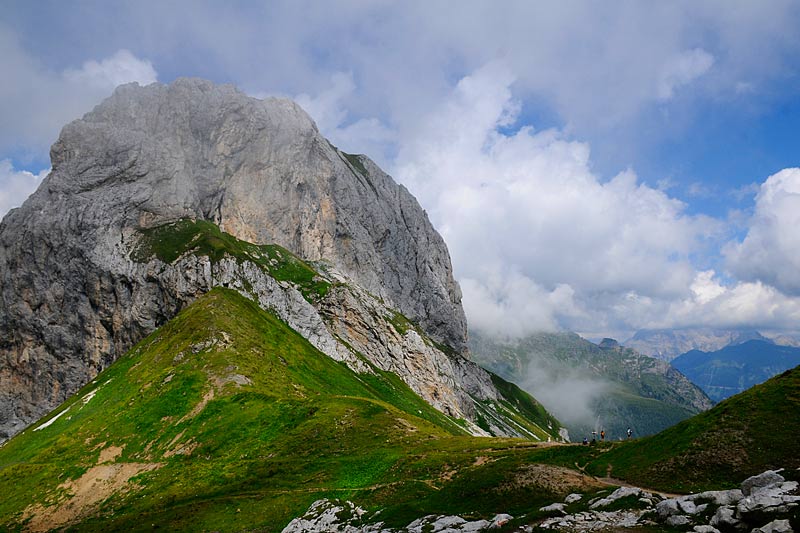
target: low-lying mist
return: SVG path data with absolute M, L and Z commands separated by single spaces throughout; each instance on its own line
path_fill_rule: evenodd
M 572 428 L 591 428 L 599 432 L 603 427 L 603 421 L 598 419 L 595 407 L 598 401 L 612 390 L 612 384 L 601 377 L 591 376 L 587 370 L 574 368 L 565 363 L 560 365 L 550 360 L 544 360 L 535 354 L 529 354 L 530 358 L 519 385 L 542 403 L 542 405 L 565 425 Z M 571 433 L 571 440 L 578 440 L 583 437 Z

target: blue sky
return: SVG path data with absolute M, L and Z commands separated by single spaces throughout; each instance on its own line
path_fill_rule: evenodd
M 471 327 L 516 335 L 539 329 L 566 328 L 587 334 L 625 337 L 641 327 L 754 327 L 771 331 L 796 331 L 800 315 L 800 243 L 795 236 L 800 203 L 800 135 L 800 7 L 791 1 L 621 2 L 402 2 L 29 2 L 1 0 L 0 5 L 0 63 L 5 79 L 0 95 L 0 212 L 19 204 L 35 187 L 49 167 L 48 150 L 63 124 L 84 114 L 122 82 L 169 82 L 179 76 L 197 76 L 235 85 L 252 96 L 283 95 L 298 99 L 333 143 L 348 151 L 367 153 L 416 195 L 449 245 Z

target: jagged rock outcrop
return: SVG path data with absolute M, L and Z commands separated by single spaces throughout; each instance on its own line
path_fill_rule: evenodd
M 419 518 L 401 528 L 386 527 L 383 522 L 376 521 L 379 513 L 371 516 L 367 511 L 349 501 L 321 499 L 314 502 L 302 517 L 295 518 L 283 529 L 282 533 L 419 533 L 430 531 L 436 533 L 454 533 L 458 532 L 473 533 L 483 531 L 500 529 L 514 518 L 507 514 L 498 514 L 491 519 L 469 521 L 459 516 L 430 515 Z
M 255 243 L 277 243 L 306 260 L 324 261 L 388 308 L 395 308 L 419 325 L 428 337 L 460 354 L 466 355 L 466 329 L 458 285 L 453 279 L 448 251 L 415 199 L 366 157 L 344 154 L 324 140 L 309 117 L 294 103 L 285 99 L 253 100 L 230 86 L 216 86 L 203 80 L 181 79 L 169 85 L 125 85 L 83 118 L 66 126 L 51 150 L 52 172 L 21 208 L 9 212 L 0 226 L 0 440 L 13 434 L 61 402 L 143 336 L 173 316 L 183 305 L 216 283 L 232 282 L 221 265 L 215 274 L 199 258 L 155 270 L 130 259 L 139 230 L 181 219 L 208 220 L 238 238 Z M 283 296 L 287 317 L 306 322 L 306 331 L 329 356 L 343 350 L 317 312 L 293 296 Z M 460 358 L 453 358 L 452 379 L 458 379 Z

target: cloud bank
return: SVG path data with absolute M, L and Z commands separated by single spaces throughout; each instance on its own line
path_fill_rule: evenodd
M 9 159 L 0 160 L 0 219 L 12 208 L 20 206 L 24 201 L 38 186 L 43 178 L 49 173 L 50 169 L 43 170 L 39 174 L 35 175 L 30 172 L 23 170 L 16 170 Z
M 25 163 L 32 160 L 41 162 L 49 147 L 56 140 L 61 127 L 84 114 L 110 94 L 117 85 L 134 81 L 144 85 L 156 81 L 157 74 L 151 62 L 138 58 L 128 51 L 123 49 L 102 60 L 87 60 L 78 68 L 68 68 L 56 73 L 48 68 L 25 50 L 14 33 L 0 24 L 0 68 L 6 79 L 15 81 L 0 84 L 0 114 L 3 118 L 3 125 L 0 129 L 0 154 L 16 154 L 15 160 Z
M 451 94 L 401 146 L 395 174 L 420 197 L 447 241 L 464 294 L 464 303 L 472 327 L 509 336 L 562 327 L 581 330 L 595 326 L 614 328 L 661 314 L 644 308 L 665 307 L 684 296 L 696 275 L 690 256 L 723 233 L 721 222 L 705 216 L 687 214 L 685 204 L 640 182 L 633 171 L 627 170 L 605 182 L 592 172 L 588 144 L 569 140 L 558 130 L 535 131 L 530 125 L 514 130 L 520 106 L 511 93 L 515 78 L 503 63 L 491 63 L 461 80 Z
M 340 146 L 364 146 L 417 196 L 448 243 L 471 329 L 510 339 L 538 331 L 571 329 L 589 336 L 625 336 L 641 328 L 721 327 L 796 330 L 800 312 L 800 300 L 795 298 L 800 282 L 800 251 L 795 234 L 800 171 L 788 169 L 771 177 L 759 188 L 753 217 L 734 212 L 728 220 L 688 212 L 687 204 L 669 195 L 668 180 L 653 188 L 642 182 L 630 168 L 605 181 L 593 171 L 590 146 L 559 129 L 538 130 L 519 122 L 523 105 L 514 95 L 521 83 L 506 60 L 491 61 L 462 79 L 412 126 L 394 129 L 373 117 L 352 119 L 344 103 L 358 91 L 351 73 L 334 74 L 327 88 L 314 97 L 303 93 L 296 99 L 317 119 L 321 130 Z M 690 49 L 666 62 L 652 97 L 663 100 L 671 98 L 714 66 L 714 58 L 701 49 Z M 702 259 L 716 256 L 721 248 L 726 251 L 716 270 L 702 266 Z M 734 228 L 741 226 L 748 232 L 743 242 L 730 238 Z
M 769 177 L 761 186 L 756 198 L 754 213 L 746 236 L 741 243 L 733 243 L 725 249 L 725 254 L 733 274 L 743 280 L 764 282 L 787 294 L 800 297 L 800 168 L 787 168 Z
M 41 168 L 61 126 L 92 108 L 119 83 L 195 75 L 236 84 L 252 94 L 293 94 L 332 142 L 347 152 L 368 154 L 416 194 L 449 245 L 471 327 L 515 337 L 540 329 L 572 329 L 588 335 L 621 335 L 637 328 L 712 325 L 796 328 L 800 285 L 794 212 L 796 176 L 779 172 L 760 186 L 753 211 L 705 217 L 692 208 L 697 198 L 725 194 L 699 176 L 685 204 L 669 176 L 639 176 L 628 164 L 644 148 L 688 129 L 701 109 L 718 104 L 741 110 L 781 100 L 774 89 L 796 63 L 800 42 L 796 38 L 800 9 L 790 0 L 777 0 L 769 4 L 679 1 L 655 5 L 627 1 L 611 6 L 588 2 L 552 3 L 512 2 L 506 10 L 476 2 L 453 6 L 427 2 L 384 3 L 280 1 L 229 7 L 178 0 L 171 2 L 123 2 L 107 9 L 104 4 L 48 5 L 49 32 L 34 41 L 25 29 L 42 23 L 41 11 L 22 4 L 8 7 L 0 24 L 0 67 L 10 82 L 0 85 L 0 157 L 3 161 L 3 209 L 20 202 L 34 181 L 21 168 Z

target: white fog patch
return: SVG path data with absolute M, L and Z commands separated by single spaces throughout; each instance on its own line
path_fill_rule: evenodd
M 542 360 L 534 356 L 530 360 L 522 384 L 523 389 L 530 392 L 550 412 L 559 420 L 566 425 L 579 425 L 592 426 L 595 422 L 595 411 L 594 407 L 598 399 L 608 394 L 612 389 L 612 385 L 607 381 L 597 377 L 588 376 L 585 370 L 565 366 L 559 367 L 555 362 Z

